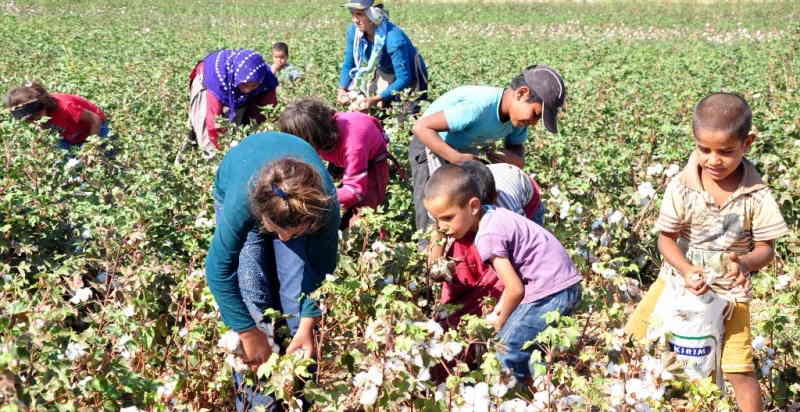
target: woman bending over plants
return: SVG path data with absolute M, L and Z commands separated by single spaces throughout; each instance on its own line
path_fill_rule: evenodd
M 279 82 L 260 54 L 254 51 L 245 49 L 223 50 L 212 53 L 196 64 L 189 77 L 189 95 L 190 99 L 188 123 L 190 128 L 189 137 L 196 140 L 201 149 L 210 157 L 220 149 L 218 138 L 224 131 L 216 122 L 216 117 L 225 116 L 233 124 L 261 123 L 267 119 L 261 112 L 261 107 L 277 104 L 276 91 Z
M 281 131 L 298 136 L 309 142 L 323 159 L 344 170 L 344 174 L 337 192 L 344 217 L 342 226 L 349 226 L 358 216 L 357 211 L 363 207 L 376 208 L 384 202 L 389 181 L 389 154 L 387 150 L 387 139 L 380 121 L 374 117 L 358 112 L 338 112 L 321 101 L 313 99 L 302 99 L 289 104 L 279 118 L 278 123 Z
M 64 149 L 68 149 L 74 145 L 81 145 L 91 134 L 107 138 L 109 130 L 104 112 L 91 102 L 80 96 L 62 93 L 50 93 L 40 84 L 35 81 L 24 86 L 12 89 L 5 98 L 5 106 L 10 109 L 12 117 L 30 123 L 37 122 L 48 116 L 46 121 L 39 124 L 43 129 L 56 131 L 61 137 L 58 146 Z
M 246 363 L 254 369 L 269 358 L 272 352 L 269 340 L 262 327 L 264 309 L 271 308 L 289 316 L 286 322 L 293 336 L 285 353 L 300 351 L 307 359 L 315 353 L 313 328 L 321 313 L 315 301 L 308 296 L 318 288 L 326 274 L 332 273 L 336 265 L 338 249 L 339 206 L 334 185 L 322 161 L 310 145 L 297 137 L 277 132 L 266 132 L 249 136 L 227 152 L 217 171 L 214 188 L 215 207 L 217 224 L 206 260 L 208 285 L 219 307 L 223 322 L 239 335 Z M 273 399 L 246 386 L 242 374 L 234 372 L 237 409 L 243 410 L 245 406 L 268 405 Z

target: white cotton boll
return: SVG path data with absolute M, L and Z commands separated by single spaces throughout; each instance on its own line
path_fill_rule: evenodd
M 444 353 L 444 345 L 437 341 L 435 341 L 430 344 L 428 352 L 430 356 L 434 357 L 435 358 L 442 358 Z
M 550 195 L 551 193 L 552 197 L 559 197 L 561 194 L 562 193 L 558 186 L 552 186 L 550 190 Z
M 787 274 L 785 274 L 777 277 L 776 284 L 775 282 L 774 288 L 777 290 L 782 290 L 786 288 L 789 284 L 791 280 L 791 276 Z
M 664 173 L 667 177 L 671 177 L 677 174 L 680 170 L 679 166 L 675 164 L 671 164 L 664 172 Z
M 550 399 L 549 393 L 545 391 L 541 391 L 534 394 L 534 398 L 528 410 L 532 410 L 539 411 L 549 410 L 548 404 Z
M 664 170 L 664 166 L 659 163 L 655 163 L 646 168 L 646 172 L 648 176 L 653 176 L 660 175 Z
M 218 346 L 227 352 L 232 353 L 236 351 L 240 343 L 240 339 L 238 333 L 231 330 L 229 330 L 221 336 L 218 341 L 217 346 Z
M 377 400 L 379 392 L 379 388 L 374 385 L 370 385 L 363 389 L 360 395 L 359 399 L 359 403 L 366 406 L 370 406 L 374 404 Z
M 394 277 L 390 275 L 383 278 L 383 283 L 387 285 L 396 283 L 395 282 L 395 278 Z
M 80 236 L 81 236 L 81 238 L 85 240 L 93 238 L 92 237 L 92 232 L 87 228 L 83 230 Z
M 497 312 L 493 312 L 488 315 L 487 314 L 486 320 L 487 322 L 492 323 L 497 322 L 497 321 L 499 318 L 499 316 Z
M 419 381 L 425 382 L 430 380 L 431 378 L 430 369 L 428 368 L 422 368 L 417 375 L 416 379 Z
M 573 406 L 586 403 L 582 396 L 573 394 L 574 395 L 569 395 L 563 398 L 558 401 L 561 408 L 569 408 Z
M 567 200 L 565 200 L 560 203 L 559 218 L 564 219 L 569 216 L 570 208 L 570 202 Z
M 595 219 L 591 225 L 591 230 L 593 231 L 598 230 L 603 228 L 604 224 L 602 220 L 598 219 Z
M 378 366 L 374 365 L 369 368 L 369 369 L 366 373 L 365 377 L 368 382 L 374 385 L 380 386 L 383 382 L 383 374 L 381 370 Z
M 637 190 L 638 196 L 639 194 L 640 199 L 648 199 L 653 198 L 656 192 L 653 186 L 650 182 L 643 182 L 638 186 Z
M 331 274 L 327 274 L 325 278 L 325 281 L 332 282 L 336 282 L 338 279 L 338 277 L 334 275 Z
M 604 232 L 601 236 L 599 240 L 600 245 L 606 247 L 604 246 L 608 246 L 611 242 L 611 236 L 608 232 Z
M 214 226 L 214 221 L 211 219 L 203 217 L 197 217 L 195 221 L 195 226 L 199 228 L 210 228 Z
M 80 386 L 84 386 L 90 382 L 93 378 L 92 376 L 86 376 L 78 382 L 79 387 Z
M 761 364 L 760 370 L 762 376 L 767 376 L 770 374 L 774 361 L 771 359 L 764 359 Z
M 528 409 L 528 404 L 525 400 L 519 399 L 512 399 L 514 400 L 509 400 L 501 403 L 498 408 L 498 412 L 526 412 Z
M 480 382 L 474 386 L 473 397 L 473 410 L 476 412 L 488 412 L 490 405 L 489 385 L 485 382 Z
M 612 383 L 608 389 L 608 393 L 610 396 L 612 404 L 617 405 L 621 404 L 624 400 L 625 392 L 625 388 L 622 383 L 617 381 Z
M 758 351 L 762 350 L 765 347 L 766 343 L 766 338 L 763 336 L 759 335 L 755 337 L 754 337 L 751 343 L 751 344 L 753 348 L 754 349 Z
M 437 386 L 435 391 L 434 393 L 434 397 L 437 402 L 446 400 L 447 396 L 447 387 L 445 383 L 442 383 Z
M 611 362 L 609 362 L 605 368 L 607 376 L 617 376 L 627 371 L 627 365 L 623 364 L 622 365 Z
M 70 342 L 67 347 L 65 354 L 68 360 L 74 361 L 81 358 L 87 354 L 85 345 L 81 343 L 75 342 Z
M 423 329 L 433 334 L 436 339 L 440 338 L 444 332 L 442 326 L 436 321 L 431 319 L 425 322 L 415 322 L 414 325 Z
M 461 353 L 463 346 L 460 342 L 449 342 L 444 344 L 443 353 L 443 358 L 447 361 L 452 361 L 457 356 Z
M 509 388 L 506 384 L 505 384 L 501 382 L 496 384 L 492 385 L 490 393 L 491 393 L 491 395 L 499 398 L 503 397 L 508 392 Z
M 65 170 L 69 170 L 75 167 L 80 164 L 80 161 L 79 160 L 74 158 L 70 158 L 64 166 Z
M 245 372 L 248 368 L 241 358 L 230 353 L 225 356 L 225 363 L 229 366 L 235 371 L 240 372 Z
M 369 379 L 367 373 L 368 372 L 360 372 L 354 376 L 353 383 L 356 387 L 362 388 L 367 386 L 369 383 Z
M 92 292 L 90 288 L 79 288 L 73 292 L 73 296 L 70 300 L 70 303 L 79 304 L 88 301 L 91 296 L 92 296 Z
M 135 308 L 131 305 L 127 305 L 122 311 L 123 315 L 129 318 L 135 315 Z
M 140 408 L 139 410 L 136 406 L 132 406 L 128 407 L 122 408 L 121 407 L 120 412 L 140 412 Z
M 607 219 L 608 223 L 612 225 L 614 225 L 620 223 L 624 220 L 625 217 L 623 213 L 617 210 L 616 210 L 610 214 Z
M 185 327 L 181 329 L 180 329 L 178 333 L 179 336 L 181 337 L 185 337 L 188 333 L 188 329 Z
M 4 273 L 3 278 L 6 281 L 10 281 L 14 278 L 11 275 L 5 274 Z
M 391 249 L 386 243 L 379 241 L 375 241 L 372 245 L 372 250 L 377 253 L 386 253 L 391 251 Z

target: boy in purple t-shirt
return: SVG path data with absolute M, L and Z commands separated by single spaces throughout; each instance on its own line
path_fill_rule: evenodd
M 552 311 L 558 311 L 564 315 L 570 314 L 580 300 L 581 290 L 580 286 L 581 276 L 565 249 L 550 232 L 525 217 L 505 209 L 481 205 L 478 185 L 462 167 L 455 165 L 444 165 L 434 173 L 426 184 L 423 204 L 436 221 L 439 230 L 456 239 L 460 239 L 470 232 L 476 231 L 475 246 L 481 258 L 491 264 L 504 286 L 503 292 L 489 320 L 498 332 L 500 340 L 507 348 L 505 353 L 498 354 L 499 361 L 520 379 L 530 378 L 529 362 L 532 348 L 522 349 L 525 343 L 532 340 L 547 327 L 543 315 Z

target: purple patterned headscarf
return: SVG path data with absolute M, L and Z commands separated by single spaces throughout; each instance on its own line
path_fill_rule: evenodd
M 208 55 L 204 60 L 204 81 L 206 86 L 217 98 L 221 104 L 229 108 L 228 117 L 230 121 L 234 121 L 236 114 L 236 107 L 246 102 L 249 97 L 259 95 L 278 86 L 278 81 L 260 54 L 251 50 L 243 49 L 227 50 L 223 49 Z M 241 93 L 237 86 L 246 82 L 260 82 L 259 86 L 253 91 L 246 95 Z

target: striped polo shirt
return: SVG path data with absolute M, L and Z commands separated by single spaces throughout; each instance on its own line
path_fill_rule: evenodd
M 710 193 L 704 190 L 701 182 L 699 165 L 693 152 L 686 167 L 668 184 L 655 227 L 659 232 L 678 233 L 680 237 L 688 241 L 690 247 L 712 251 L 749 252 L 754 248 L 754 242 L 774 240 L 788 233 L 788 229 L 770 189 L 750 162 L 743 158 L 744 173 L 739 186 L 721 207 L 717 205 Z

